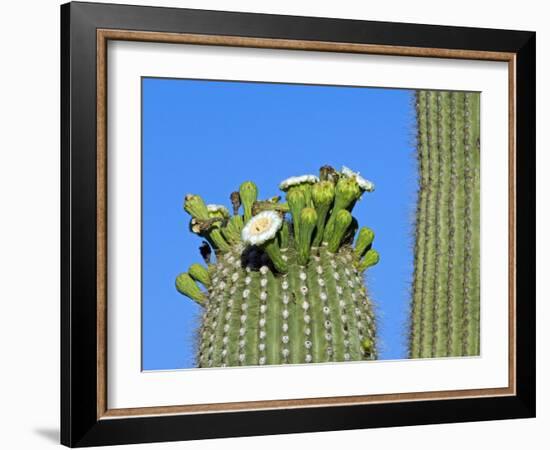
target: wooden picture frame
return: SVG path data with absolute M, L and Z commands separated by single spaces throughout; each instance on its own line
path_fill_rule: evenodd
M 349 429 L 452 422 L 535 417 L 535 33 L 529 32 L 239 13 L 72 2 L 61 7 L 61 143 L 62 260 L 61 301 L 61 442 L 69 447 Z M 137 41 L 331 52 L 504 61 L 508 63 L 509 73 L 509 287 L 509 385 L 505 388 L 260 401 L 120 409 L 110 409 L 107 404 L 107 372 L 106 355 L 107 329 L 106 282 L 107 267 L 106 190 L 107 119 L 106 114 L 107 44 L 109 40 Z

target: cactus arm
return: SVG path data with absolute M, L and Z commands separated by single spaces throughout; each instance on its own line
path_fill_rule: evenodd
M 466 202 L 465 219 L 464 298 L 464 331 L 463 354 L 468 355 L 474 355 L 479 354 L 479 258 L 475 255 L 479 255 L 479 152 L 478 148 L 479 142 L 479 94 L 467 94 L 465 101 L 465 193 Z
M 428 157 L 429 162 L 428 167 L 428 179 L 429 187 L 427 195 L 427 205 L 425 235 L 425 245 L 426 245 L 424 278 L 423 282 L 424 290 L 422 323 L 421 328 L 421 357 L 432 357 L 434 321 L 433 315 L 434 309 L 433 303 L 434 297 L 434 292 L 433 275 L 435 271 L 435 253 L 436 231 L 435 223 L 436 211 L 436 198 L 434 186 L 436 185 L 438 173 L 438 163 L 436 141 L 437 118 L 436 111 L 436 93 L 429 91 L 427 94 L 427 103 L 426 107 L 427 125 Z
M 348 177 L 341 180 L 338 202 L 335 198 L 334 178 L 320 182 L 314 175 L 286 179 L 281 185 L 286 189 L 296 234 L 294 239 L 282 212 L 264 211 L 249 219 L 245 227 L 238 212 L 241 202 L 246 215 L 256 202 L 257 189 L 252 182 L 242 183 L 239 193 L 232 193 L 233 216 L 221 205 L 205 205 L 199 196 L 187 195 L 185 208 L 192 216 L 191 230 L 207 239 L 216 250 L 216 263 L 210 263 L 211 248 L 206 244 L 200 249 L 208 268 L 194 263 L 187 273 L 179 276 L 175 284 L 179 291 L 201 303 L 204 307 L 201 320 L 197 362 L 200 367 L 215 367 L 356 360 L 376 358 L 374 321 L 371 304 L 367 301 L 362 278 L 355 267 L 361 264 L 369 266 L 378 261 L 377 253 L 368 245 L 358 253 L 349 247 L 358 228 L 349 225 L 353 220 L 350 210 L 361 193 L 357 179 Z M 325 206 L 325 220 L 333 203 L 338 204 L 329 241 L 320 247 L 312 246 L 315 228 L 319 225 L 318 208 Z M 195 281 L 203 283 L 209 293 L 201 292 Z M 271 199 L 265 206 L 280 205 L 277 199 Z
M 419 169 L 419 189 L 417 203 L 415 234 L 415 258 L 413 280 L 413 294 L 410 317 L 409 355 L 413 358 L 419 358 L 421 354 L 422 319 L 424 307 L 423 303 L 424 295 L 424 287 L 423 283 L 424 277 L 426 244 L 425 246 L 427 207 L 427 194 L 428 178 L 429 156 L 427 136 L 427 119 L 426 112 L 427 104 L 425 91 L 417 91 L 415 95 L 416 99 L 416 116 L 418 132 L 417 135 L 417 162 Z
M 436 110 L 437 130 L 435 134 L 435 139 L 437 148 L 438 170 L 435 199 L 436 203 L 435 232 L 434 295 L 433 303 L 434 307 L 433 317 L 434 322 L 433 343 L 433 356 L 438 357 L 446 356 L 448 352 L 449 338 L 449 330 L 448 299 L 445 294 L 448 283 L 448 238 L 449 234 L 448 225 L 448 199 L 450 180 L 450 96 L 448 92 L 436 92 Z
M 281 331 L 282 323 L 281 310 L 282 308 L 280 283 L 276 276 L 270 270 L 267 275 L 268 284 L 267 285 L 267 299 L 266 322 L 266 364 L 280 364 L 281 360 Z
M 454 121 L 453 126 L 455 133 L 451 140 L 451 170 L 455 170 L 455 177 L 451 176 L 451 184 L 454 189 L 454 194 L 452 199 L 453 211 L 451 216 L 450 233 L 449 261 L 450 265 L 449 270 L 448 296 L 451 308 L 451 314 L 450 327 L 451 331 L 450 348 L 450 355 L 462 355 L 462 333 L 463 299 L 464 255 L 464 235 L 465 188 L 464 171 L 465 166 L 464 141 L 464 111 L 465 93 L 452 93 L 454 108 Z
M 472 147 L 474 167 L 474 177 L 475 179 L 472 210 L 473 214 L 472 223 L 472 243 L 473 247 L 472 264 L 472 296 L 471 300 L 472 310 L 472 319 L 470 322 L 470 330 L 469 335 L 471 339 L 470 355 L 479 355 L 481 351 L 480 342 L 480 259 L 480 166 L 481 168 L 480 153 L 480 94 L 472 94 L 472 122 L 473 138 Z
M 409 345 L 411 357 L 431 357 L 473 355 L 479 354 L 479 93 L 450 93 L 419 91 L 417 95 L 418 149 L 420 180 L 420 189 L 417 211 L 415 264 Z

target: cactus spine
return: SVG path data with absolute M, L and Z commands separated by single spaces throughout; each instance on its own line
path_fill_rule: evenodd
M 410 335 L 409 340 L 409 356 L 413 358 L 478 355 L 480 351 L 480 331 L 479 327 L 480 305 L 480 261 L 479 238 L 480 214 L 480 173 L 479 132 L 480 97 L 478 93 L 416 91 L 418 165 L 419 169 L 419 192 L 416 217 L 415 241 L 415 266 L 413 280 Z
M 373 191 L 373 184 L 347 169 L 342 174 L 325 165 L 321 172 L 323 180 L 311 175 L 290 178 L 281 183 L 281 189 L 286 192 L 288 204 L 279 203 L 279 197 L 258 201 L 258 190 L 253 182 L 245 182 L 231 196 L 233 216 L 225 207 L 205 204 L 199 196 L 187 195 L 184 208 L 191 216 L 190 230 L 209 241 L 201 246 L 201 253 L 208 267 L 194 264 L 176 279 L 177 290 L 203 306 L 197 358 L 198 367 L 206 367 L 369 360 L 377 357 L 375 320 L 373 306 L 367 295 L 363 274 L 366 269 L 378 262 L 378 254 L 372 247 L 374 233 L 366 227 L 359 231 L 356 246 L 352 247 L 357 224 L 351 213 L 353 206 L 365 191 Z M 209 245 L 215 250 L 216 261 L 211 263 Z

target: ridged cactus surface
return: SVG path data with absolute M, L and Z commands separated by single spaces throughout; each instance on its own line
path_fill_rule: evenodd
M 191 215 L 190 230 L 207 240 L 200 249 L 207 266 L 195 264 L 176 278 L 177 290 L 203 306 L 199 337 L 197 363 L 199 367 L 208 367 L 368 360 L 376 358 L 376 335 L 374 311 L 364 284 L 364 270 L 378 262 L 378 254 L 372 247 L 374 232 L 365 227 L 358 230 L 358 224 L 351 211 L 364 192 L 374 190 L 373 184 L 345 167 L 340 173 L 325 165 L 319 177 L 311 175 L 290 178 L 280 183 L 288 201 L 282 204 L 279 197 L 258 201 L 258 189 L 253 182 L 245 182 L 231 196 L 233 215 L 223 206 L 205 204 L 198 195 L 187 195 L 184 208 Z M 215 253 L 215 262 L 211 259 L 212 248 Z
M 419 171 L 419 192 L 416 217 L 415 241 L 415 258 L 409 343 L 409 356 L 413 358 L 479 355 L 480 349 L 480 180 L 480 97 L 478 93 L 431 91 L 417 91 L 416 95 L 418 163 Z

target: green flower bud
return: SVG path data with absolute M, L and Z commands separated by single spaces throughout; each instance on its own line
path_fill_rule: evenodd
M 317 247 L 321 245 L 328 214 L 333 202 L 335 193 L 334 184 L 330 181 L 322 181 L 314 185 L 312 189 L 312 199 L 317 212 L 317 224 L 313 246 Z
M 176 287 L 179 292 L 184 295 L 190 298 L 203 306 L 206 301 L 206 296 L 200 289 L 195 282 L 188 273 L 182 273 L 177 276 L 176 281 Z
M 326 225 L 323 240 L 327 242 L 330 240 L 334 230 L 334 223 L 337 213 L 341 210 L 347 209 L 351 210 L 356 201 L 361 195 L 361 191 L 357 183 L 354 178 L 346 178 L 344 177 L 339 179 L 338 183 L 336 184 L 334 205 L 329 219 Z
M 297 243 L 299 239 L 300 227 L 300 217 L 302 209 L 306 206 L 306 203 L 304 195 L 302 191 L 298 189 L 292 189 L 287 195 L 287 199 L 292 217 L 294 229 L 294 234 L 295 240 Z
M 244 221 L 248 222 L 252 216 L 252 208 L 254 203 L 258 197 L 258 189 L 256 185 L 251 181 L 247 181 L 242 183 L 239 189 L 240 199 L 242 203 L 244 211 Z
M 361 197 L 361 190 L 357 182 L 354 178 L 341 178 L 336 185 L 335 192 L 335 204 L 334 209 L 336 210 L 345 209 L 352 205 L 355 201 Z
M 205 287 L 209 287 L 211 283 L 210 276 L 208 271 L 205 267 L 198 263 L 194 263 L 189 267 L 188 272 L 193 279 L 202 283 Z
M 203 220 L 209 220 L 209 213 L 207 207 L 202 198 L 199 195 L 189 194 L 185 198 L 184 207 L 185 211 L 189 213 L 192 217 Z
M 289 244 L 289 235 L 290 237 L 289 225 L 287 221 L 285 220 L 279 232 L 279 242 L 280 248 L 288 248 Z
M 374 239 L 374 233 L 372 229 L 366 227 L 362 227 L 359 232 L 358 235 L 355 246 L 355 253 L 358 258 L 361 258 L 363 255 L 371 245 Z
M 334 221 L 334 228 L 332 233 L 328 241 L 328 250 L 333 253 L 337 252 L 343 237 L 346 231 L 350 225 L 352 221 L 352 217 L 349 211 L 342 209 L 336 213 Z
M 380 257 L 377 251 L 373 249 L 369 249 L 366 253 L 363 259 L 359 264 L 358 268 L 360 269 L 358 270 L 364 271 L 370 267 L 375 265 L 379 262 L 380 258 Z
M 297 247 L 298 251 L 298 263 L 305 266 L 309 260 L 312 235 L 317 222 L 317 214 L 314 208 L 306 207 L 301 211 L 300 218 L 300 233 Z
M 318 208 L 321 206 L 331 206 L 335 196 L 335 191 L 334 184 L 330 181 L 321 181 L 313 186 L 312 191 L 312 197 L 315 207 Z

